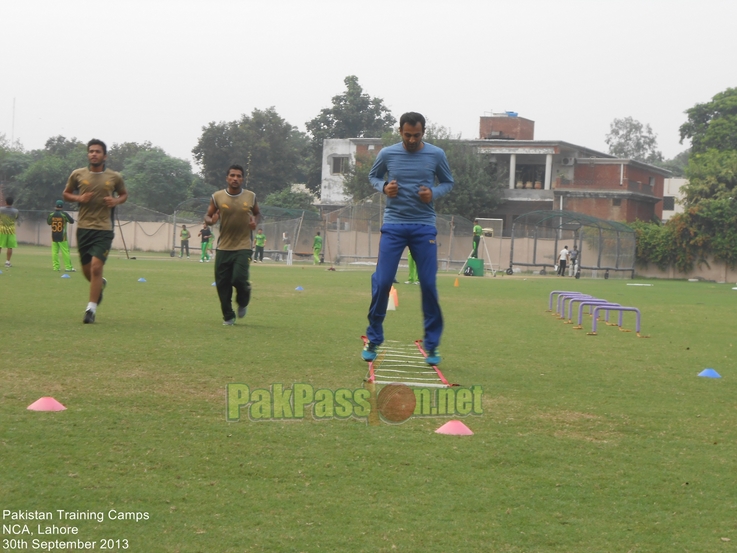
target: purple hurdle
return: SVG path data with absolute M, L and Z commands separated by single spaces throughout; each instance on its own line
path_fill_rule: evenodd
M 588 299 L 593 297 L 587 294 L 583 294 L 576 292 L 568 292 L 566 293 L 562 293 L 558 295 L 557 304 L 557 309 L 555 315 L 556 316 L 561 319 L 565 318 L 565 301 L 569 299 Z
M 552 311 L 553 305 L 553 296 L 557 294 L 577 294 L 580 292 L 573 291 L 555 290 L 549 293 L 549 307 L 548 311 Z
M 604 299 L 590 298 L 589 299 L 583 298 L 573 299 L 569 305 L 568 320 L 568 324 L 572 324 L 572 317 L 573 303 L 577 301 L 583 302 L 579 306 L 578 322 L 576 327 L 573 329 L 580 329 L 582 324 L 583 310 L 584 306 L 589 306 L 589 314 L 593 314 L 593 306 L 607 304 L 620 305 Z
M 578 324 L 572 328 L 578 330 L 582 329 L 583 313 L 585 305 L 591 306 L 590 313 L 593 317 L 598 317 L 598 313 L 596 313 L 596 308 L 599 307 L 605 308 L 612 307 L 619 307 L 620 304 L 609 302 L 605 300 L 592 300 L 583 302 L 579 305 L 578 320 Z
M 607 309 L 620 312 L 620 331 L 629 332 L 629 330 L 621 328 L 623 312 L 627 311 L 636 312 L 636 333 L 638 337 L 646 338 L 650 336 L 641 336 L 640 331 L 641 315 L 640 310 L 634 307 L 630 307 L 607 305 L 600 305 L 595 307 L 594 306 L 593 317 L 592 332 L 586 334 L 591 335 L 596 335 L 598 310 L 603 309 Z

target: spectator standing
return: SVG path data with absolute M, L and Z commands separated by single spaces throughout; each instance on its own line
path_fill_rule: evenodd
M 208 250 L 212 237 L 212 233 L 208 226 L 206 222 L 203 224 L 203 228 L 199 231 L 198 235 L 201 240 L 201 254 L 200 263 L 206 262 L 210 262 L 210 257 L 208 254 Z
M 72 265 L 68 241 L 67 224 L 73 224 L 74 220 L 67 212 L 63 211 L 63 200 L 57 200 L 55 205 L 56 207 L 55 211 L 49 214 L 47 218 L 47 224 L 51 226 L 52 236 L 52 266 L 54 271 L 60 271 L 59 253 L 61 253 L 64 262 L 65 272 L 76 272 Z
M 180 233 L 181 244 L 180 253 L 180 258 L 182 258 L 186 248 L 186 254 L 188 259 L 190 258 L 189 241 L 191 235 L 190 231 L 186 227 L 186 225 L 182 225 Z
M 569 256 L 569 251 L 566 244 L 560 252 L 559 256 L 559 260 L 557 274 L 560 276 L 565 276 L 565 271 L 567 263 Z
M 17 247 L 16 228 L 16 224 L 19 214 L 18 210 L 13 207 L 14 197 L 7 197 L 5 201 L 7 206 L 0 207 L 0 254 L 3 248 L 7 248 L 5 267 L 9 268 L 12 267 L 11 260 L 13 249 Z
M 263 234 L 263 229 L 259 228 L 255 237 L 255 249 L 254 262 L 263 262 L 264 253 L 264 249 L 266 237 L 264 233 Z

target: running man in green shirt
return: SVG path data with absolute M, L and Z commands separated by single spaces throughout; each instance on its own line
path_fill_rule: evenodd
M 59 253 L 61 252 L 63 259 L 65 268 L 65 272 L 76 272 L 72 265 L 68 241 L 67 228 L 68 223 L 74 223 L 74 220 L 67 212 L 63 211 L 63 200 L 56 200 L 56 210 L 47 216 L 47 224 L 51 226 L 52 236 L 52 265 L 54 271 L 60 271 Z
M 320 263 L 320 255 L 322 251 L 323 243 L 323 239 L 318 231 L 314 239 L 313 244 L 313 248 L 314 264 L 316 265 Z
M 255 237 L 255 248 L 254 263 L 259 261 L 263 262 L 264 253 L 264 249 L 266 237 L 263 232 L 263 229 L 259 228 Z
M 474 219 L 473 236 L 473 249 L 471 255 L 472 258 L 478 258 L 478 249 L 480 240 L 483 230 L 479 223 L 478 219 Z

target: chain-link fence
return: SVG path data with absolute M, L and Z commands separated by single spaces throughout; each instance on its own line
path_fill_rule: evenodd
M 378 254 L 379 242 L 385 204 L 385 196 L 378 192 L 355 204 L 327 213 L 324 219 L 326 234 L 325 246 L 323 251 L 326 259 L 336 263 L 351 263 L 356 264 L 375 263 Z M 457 215 L 443 215 L 436 216 L 438 256 L 441 269 L 457 269 L 463 266 L 472 250 L 473 223 L 467 219 Z M 484 246 L 478 254 L 497 269 L 500 265 L 503 252 L 501 231 L 498 236 L 485 238 Z
M 610 274 L 621 277 L 634 276 L 634 269 L 636 250 L 636 238 L 634 230 L 622 223 L 603 220 L 575 212 L 553 210 L 555 211 L 534 211 L 518 217 L 513 223 L 509 269 L 510 275 L 514 267 L 539 268 L 542 274 L 557 265 L 560 253 L 565 245 L 570 249 L 577 248 L 578 252 L 577 262 L 582 270 L 588 272 L 587 276 L 609 278 Z
M 166 252 L 171 255 L 181 247 L 180 233 L 184 224 L 190 232 L 190 242 L 197 242 L 197 236 L 204 220 L 210 198 L 188 200 L 178 206 L 174 214 L 166 214 L 127 202 L 115 208 L 115 236 L 112 249 L 136 251 Z M 265 249 L 273 259 L 285 259 L 287 249 L 292 249 L 299 258 L 312 254 L 312 244 L 316 232 L 324 230 L 323 218 L 317 212 L 261 206 L 261 220 L 259 226 L 267 237 Z M 16 233 L 19 243 L 47 246 L 51 246 L 51 232 L 46 220 L 51 211 L 19 210 L 19 218 L 16 224 Z M 67 226 L 70 246 L 76 247 L 76 223 L 78 212 L 66 210 L 76 222 Z M 216 243 L 220 225 L 213 225 L 211 229 Z
M 173 229 L 172 216 L 127 202 L 115 208 L 115 236 L 112 249 L 146 251 L 168 251 L 172 249 L 172 243 Z M 18 243 L 51 246 L 51 231 L 47 221 L 49 215 L 53 210 L 44 211 L 36 210 L 19 210 L 19 218 L 16 224 L 16 234 Z M 71 247 L 76 247 L 76 232 L 78 211 L 65 210 L 76 222 L 67 226 L 68 238 Z
M 258 226 L 266 237 L 265 256 L 277 261 L 286 260 L 286 251 L 291 250 L 295 261 L 306 260 L 312 261 L 314 238 L 319 231 L 324 240 L 322 254 L 326 262 L 338 264 L 376 264 L 385 200 L 384 194 L 377 193 L 355 204 L 323 214 L 311 211 L 260 206 L 261 218 Z M 209 198 L 187 200 L 179 205 L 171 215 L 155 211 L 127 202 L 116 209 L 114 249 L 134 251 L 166 252 L 173 256 L 181 246 L 180 231 L 185 224 L 191 235 L 190 241 L 198 245 L 197 236 L 209 204 Z M 436 219 L 439 268 L 450 270 L 462 268 L 472 249 L 473 223 L 459 215 L 438 215 Z M 21 211 L 17 231 L 18 240 L 24 244 L 51 245 L 51 231 L 45 221 L 50 211 Z M 508 255 L 508 239 L 502 239 L 500 231 L 498 236 L 486 236 L 478 255 L 498 270 L 504 256 Z M 69 246 L 76 246 L 76 223 L 68 226 Z M 220 229 L 216 224 L 212 229 L 216 239 Z M 67 211 L 76 221 L 78 212 Z

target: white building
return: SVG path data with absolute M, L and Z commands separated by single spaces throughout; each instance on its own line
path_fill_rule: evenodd
M 357 153 L 378 153 L 382 146 L 381 138 L 352 138 L 350 139 L 326 139 L 323 144 L 322 161 L 322 175 L 320 199 L 322 205 L 344 205 L 351 202 L 351 198 L 344 192 L 344 176 L 355 161 Z
M 677 213 L 682 213 L 685 207 L 680 203 L 684 197 L 682 189 L 689 181 L 683 178 L 666 178 L 664 181 L 663 214 L 662 219 L 664 222 L 668 220 Z

